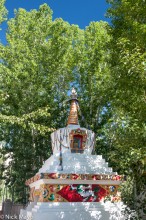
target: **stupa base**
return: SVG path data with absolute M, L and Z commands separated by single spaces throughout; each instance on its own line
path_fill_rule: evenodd
M 125 220 L 125 218 L 123 214 L 124 207 L 125 207 L 122 202 L 112 203 L 108 201 L 104 203 L 100 202 L 83 202 L 69 203 L 63 202 L 65 203 L 54 202 L 44 203 L 40 202 L 34 203 L 30 203 L 26 209 L 27 210 L 21 210 L 20 215 L 20 220 L 62 220 L 60 219 L 67 220 L 111 220 Z

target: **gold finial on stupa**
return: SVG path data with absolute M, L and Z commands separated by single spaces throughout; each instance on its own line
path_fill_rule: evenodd
M 72 87 L 71 100 L 70 98 L 71 103 L 70 108 L 70 113 L 69 113 L 67 125 L 71 124 L 76 125 L 80 124 L 78 122 L 78 104 L 77 93 L 75 89 L 73 88 Z

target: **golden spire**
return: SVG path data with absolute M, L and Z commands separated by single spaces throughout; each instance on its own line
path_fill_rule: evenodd
M 71 100 L 70 98 L 71 103 L 70 108 L 70 113 L 69 113 L 67 125 L 71 124 L 76 125 L 80 124 L 78 122 L 78 104 L 77 93 L 75 89 L 73 88 L 72 87 Z

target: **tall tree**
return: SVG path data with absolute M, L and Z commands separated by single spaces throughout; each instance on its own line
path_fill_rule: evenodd
M 114 106 L 115 115 L 112 122 L 109 130 L 115 134 L 112 140 L 115 144 L 116 148 L 114 152 L 115 157 L 120 156 L 122 162 L 121 167 L 124 167 L 125 171 L 130 174 L 133 181 L 133 192 L 131 191 L 132 195 L 134 195 L 133 204 L 134 208 L 138 207 L 137 197 L 140 192 L 143 169 L 143 161 L 146 156 L 146 139 L 145 130 L 146 126 L 145 122 L 146 114 L 146 64 L 145 60 L 146 54 L 146 19 L 145 15 L 146 9 L 146 2 L 138 0 L 107 0 L 111 7 L 107 10 L 112 22 L 111 33 L 112 37 L 110 50 L 111 52 L 111 74 L 113 82 L 113 97 L 112 106 Z
M 145 59 L 146 53 L 146 44 L 145 40 L 146 34 L 146 20 L 145 16 L 146 6 L 145 1 L 128 0 L 123 0 L 119 1 L 115 0 L 116 1 L 110 1 L 111 7 L 108 13 L 112 20 L 112 38 L 113 36 L 112 43 L 112 70 L 113 78 L 115 82 L 115 95 L 117 99 L 117 104 L 121 106 L 126 112 L 130 112 L 134 117 L 143 122 L 145 120 L 146 112 L 145 104 L 146 98 L 146 79 L 145 75 L 146 67 Z M 123 102 L 121 104 L 121 100 L 118 99 L 118 97 L 123 98 Z
M 61 104 L 66 97 L 66 94 L 72 79 L 71 73 L 74 68 L 73 58 L 73 37 L 78 31 L 78 27 L 72 26 L 60 19 L 52 20 L 52 11 L 45 3 L 38 10 L 32 10 L 31 12 L 21 9 L 15 12 L 15 17 L 8 22 L 7 45 L 1 45 L 1 61 L 0 65 L 1 83 L 1 113 L 0 117 L 1 123 L 1 138 L 3 145 L 1 151 L 4 160 L 9 159 L 9 165 L 6 167 L 2 166 L 3 173 L 3 177 L 7 186 L 14 189 L 16 198 L 24 202 L 25 197 L 23 193 L 19 195 L 20 192 L 25 192 L 24 184 L 25 180 L 34 174 L 51 152 L 51 146 L 49 137 L 50 131 L 63 125 L 64 117 L 65 119 L 64 106 Z
M 2 22 L 6 20 L 7 11 L 4 5 L 5 4 L 5 0 L 1 0 L 0 5 L 0 26 Z M 0 156 L 0 164 L 2 164 L 3 160 L 2 162 L 1 154 Z M 2 185 L 2 181 L 0 181 L 0 185 Z M 1 194 L 1 187 L 0 189 L 0 196 Z M 0 52 L 1 50 L 1 44 L 0 46 Z M 2 177 L 2 172 L 1 175 Z
M 111 116 L 111 112 L 109 104 L 110 102 L 110 92 L 112 87 L 112 83 L 110 75 L 109 64 L 109 56 L 110 56 L 109 52 L 108 45 L 110 41 L 110 35 L 108 34 L 109 26 L 106 22 L 91 22 L 89 26 L 88 25 L 80 38 L 80 43 L 78 46 L 78 50 L 76 54 L 76 60 L 77 64 L 75 72 L 75 83 L 79 92 L 80 108 L 81 109 L 80 116 L 81 125 L 87 127 L 91 129 L 97 133 L 97 145 L 96 149 L 97 153 L 102 153 L 106 151 L 105 147 L 103 147 L 104 143 L 101 139 L 101 135 L 103 138 L 104 133 L 102 129 L 104 124 L 106 124 Z
M 41 6 L 39 10 L 32 10 L 31 12 L 21 9 L 15 12 L 15 17 L 8 22 L 7 42 L 6 46 L 2 45 L 1 56 L 2 61 L 0 64 L 1 82 L 1 112 L 0 119 L 2 123 L 1 134 L 3 145 L 1 152 L 5 161 L 9 156 L 10 161 L 9 166 L 0 168 L 3 170 L 3 177 L 10 190 L 14 189 L 15 198 L 21 201 L 25 202 L 25 189 L 24 184 L 25 180 L 35 174 L 43 162 L 51 154 L 51 145 L 49 137 L 51 131 L 66 124 L 67 114 L 64 103 L 67 98 L 67 94 L 72 82 L 77 84 L 77 88 L 80 92 L 82 114 L 87 118 L 87 124 L 83 119 L 82 124 L 86 125 L 90 124 L 93 130 L 96 131 L 98 127 L 105 123 L 105 118 L 110 116 L 103 116 L 103 108 L 108 102 L 106 94 L 110 86 L 109 82 L 108 59 L 109 53 L 106 48 L 109 37 L 107 33 L 108 25 L 103 22 L 94 22 L 90 24 L 85 31 L 81 30 L 76 25 L 70 25 L 61 19 L 52 20 L 52 12 L 46 4 Z
M 84 115 L 88 111 L 88 115 L 86 119 L 88 123 L 93 129 L 98 123 L 99 117 L 99 112 L 101 112 L 103 107 L 107 104 L 108 99 L 106 93 L 111 85 L 109 85 L 110 75 L 108 65 L 109 54 L 107 46 L 109 42 L 110 38 L 108 31 L 109 25 L 105 22 L 91 22 L 89 26 L 85 29 L 84 33 L 83 44 L 81 44 L 81 53 L 77 55 L 78 62 L 77 69 L 77 76 L 76 76 L 79 89 L 79 93 L 84 97 L 82 97 L 81 106 Z M 87 105 L 84 105 L 84 100 Z

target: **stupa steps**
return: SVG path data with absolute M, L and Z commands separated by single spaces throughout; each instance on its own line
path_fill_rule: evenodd
M 89 211 L 85 213 L 85 211 L 77 211 L 73 210 L 75 211 L 60 212 L 62 211 L 54 212 L 39 213 L 41 215 L 41 219 L 44 220 L 62 220 L 60 219 L 67 220 L 99 220 L 109 220 L 110 218 L 110 216 L 108 212 L 102 212 L 102 214 L 101 215 L 101 211 Z M 38 211 L 37 213 L 33 212 L 31 215 L 31 213 L 27 215 L 27 219 L 38 220 L 40 220 L 40 216 L 38 216 Z M 116 218 L 111 218 L 114 220 L 118 220 L 117 215 Z M 26 220 L 25 218 L 24 220 Z
M 95 174 L 95 172 L 99 172 L 98 173 L 102 171 L 103 173 L 103 171 L 106 172 L 112 172 L 112 168 L 108 168 L 104 167 L 105 168 L 101 167 L 96 168 L 90 167 L 82 167 L 84 168 L 80 167 L 74 166 L 75 167 L 71 169 L 77 171 L 83 171 L 92 172 L 92 170 Z M 63 169 L 67 171 L 68 170 L 70 170 L 72 166 L 67 167 L 69 166 L 63 166 Z
M 89 155 L 84 153 L 82 154 L 78 153 L 74 153 L 68 154 L 69 153 L 64 153 L 63 155 L 73 159 L 83 160 L 84 159 L 91 159 L 91 158 L 95 160 L 100 160 L 98 161 L 102 160 L 106 161 L 102 158 L 102 155 Z
M 94 175 L 102 174 L 113 175 L 117 175 L 117 174 L 116 172 L 112 172 L 112 171 L 108 169 L 102 170 L 104 169 L 98 169 L 94 170 L 84 169 L 85 170 L 81 169 L 75 169 L 71 171 L 69 170 L 71 169 L 65 169 L 64 166 L 62 171 L 58 171 L 58 169 L 49 169 L 45 171 L 48 173 L 52 173 L 56 172 L 61 173 L 68 173 L 72 174 L 70 173 L 83 174 L 96 174 Z
M 72 167 L 73 166 L 78 166 L 78 165 L 83 167 L 88 165 L 89 166 L 93 167 L 94 166 L 96 168 L 101 167 L 108 168 L 108 163 L 102 162 L 97 162 L 89 161 L 91 162 L 85 161 L 81 161 L 79 164 L 78 161 L 75 161 L 69 160 L 69 162 L 68 166 Z M 59 163 L 59 158 L 58 160 L 53 162 L 49 164 L 46 164 L 41 168 L 46 169 L 44 168 L 48 169 L 48 167 L 54 166 L 54 167 L 58 165 Z M 63 163 L 64 164 L 65 164 L 68 162 L 64 160 Z
M 103 212 L 107 212 L 110 210 L 105 210 L 104 207 L 100 207 L 92 208 L 87 209 L 83 207 L 82 209 L 81 207 L 79 211 L 87 211 L 85 210 L 92 211 L 102 211 L 103 214 Z M 40 206 L 34 206 L 36 207 L 32 208 L 32 212 L 44 212 L 42 213 L 47 212 L 48 212 L 49 207 L 43 207 L 43 210 L 38 208 L 40 208 Z M 58 211 L 55 206 L 54 209 L 52 206 L 51 209 L 49 212 L 57 212 Z M 66 212 L 71 212 L 69 211 L 73 212 L 73 210 L 69 210 L 69 208 L 64 208 L 62 209 Z M 77 208 L 75 208 L 74 212 L 78 211 L 77 210 Z
M 95 171 L 93 172 L 99 173 L 112 172 L 112 168 L 108 167 L 108 163 L 103 159 L 101 155 L 95 155 L 77 154 L 74 158 L 74 154 L 70 154 L 66 153 L 63 156 L 63 170 L 70 173 L 69 170 L 75 171 L 83 170 L 84 171 L 85 169 L 85 167 L 87 167 L 86 172 Z M 52 155 L 44 164 L 42 168 L 39 171 L 39 173 L 52 172 L 57 172 L 59 163 L 59 155 L 55 156 L 56 155 Z M 101 172 L 101 168 L 103 171 Z
M 79 160 L 78 158 L 67 157 L 67 159 L 64 155 L 63 158 L 64 160 L 68 160 L 69 162 L 73 162 L 74 163 L 79 161 L 85 163 L 95 163 L 93 164 L 100 163 L 102 164 L 107 163 L 104 159 L 100 160 L 92 158 L 93 157 L 89 158 L 83 158 Z
M 101 155 L 91 155 L 81 154 L 77 154 L 71 153 L 73 154 L 66 154 L 66 152 L 63 156 L 64 158 L 66 157 L 71 160 L 74 161 L 79 160 L 80 162 L 80 160 L 84 161 L 85 159 L 85 161 L 89 160 L 93 160 L 99 162 L 105 162 L 105 158 L 104 160 Z M 58 156 L 54 155 L 53 155 L 48 159 L 45 161 L 44 165 L 50 163 L 51 163 L 56 159 L 58 159 L 59 155 L 58 153 Z M 75 158 L 74 156 L 75 154 Z
M 80 168 L 78 169 L 86 169 L 85 164 L 81 163 L 83 164 L 73 163 L 75 164 L 70 163 L 69 165 L 65 163 L 63 165 L 64 169 L 68 168 L 69 167 L 73 169 L 75 167 L 76 169 Z M 101 169 L 110 169 L 112 172 L 112 168 L 108 167 L 106 164 L 102 165 L 103 164 L 96 164 L 94 167 L 93 164 L 88 164 L 88 167 L 86 168 L 93 170 L 94 168 L 94 170 L 103 168 Z M 51 166 L 53 166 L 52 164 Z
M 124 204 L 122 203 L 124 202 L 119 202 L 115 203 L 107 202 L 106 203 L 102 202 L 97 202 L 91 203 L 85 202 L 87 203 L 82 202 L 72 203 L 67 203 L 67 206 L 66 203 L 60 203 L 56 202 L 50 203 L 52 202 L 48 203 L 34 202 L 30 202 L 26 209 L 26 211 L 28 211 L 33 208 L 34 211 L 40 208 L 41 205 L 44 209 L 52 208 L 56 211 L 59 207 L 59 209 L 62 208 L 68 210 L 69 207 L 76 208 L 79 206 L 77 205 L 82 205 L 82 208 L 87 209 L 93 210 L 97 208 L 103 209 L 107 210 L 107 211 L 111 209 L 111 207 L 118 207 Z
M 72 173 L 76 171 L 82 171 L 98 173 L 113 172 L 112 168 L 110 167 L 108 167 L 108 163 L 87 163 L 87 161 L 85 162 L 79 162 L 81 163 L 69 161 L 69 163 L 66 162 L 68 161 L 64 161 L 62 165 L 63 167 L 64 172 L 70 172 L 68 173 L 72 172 Z M 52 165 L 49 165 L 45 167 L 42 167 L 44 168 L 39 170 L 42 172 L 49 172 L 55 170 L 57 171 L 58 170 L 58 166 L 59 164 L 57 160 L 57 163 L 53 163 Z
M 73 162 L 78 161 L 83 161 L 81 162 L 86 161 L 84 162 L 90 161 L 88 162 L 93 161 L 95 163 L 106 163 L 105 160 L 105 159 L 98 157 L 100 158 L 92 157 L 95 155 L 91 155 L 87 157 L 85 154 L 84 157 L 82 157 L 79 155 L 78 155 L 75 157 L 74 157 L 70 155 L 63 155 L 63 159 L 64 159 L 68 158 L 66 159 Z M 50 156 L 52 157 L 45 161 L 45 162 L 43 166 L 50 164 L 54 161 L 58 160 L 59 156 L 60 155 L 56 156 Z
M 97 171 L 98 172 L 91 171 L 93 172 L 85 171 L 80 172 L 82 171 L 76 171 L 76 174 L 84 174 L 99 175 L 117 175 L 117 173 L 115 172 L 103 172 Z M 61 171 L 56 170 L 52 171 L 54 170 L 49 170 L 48 173 L 54 173 L 54 172 L 62 174 L 66 173 L 67 172 L 63 170 Z M 68 172 L 68 174 L 72 174 L 74 172 Z
M 75 166 L 77 166 L 79 164 L 82 166 L 86 166 L 89 165 L 87 166 L 101 167 L 108 167 L 108 163 L 102 162 L 90 161 L 84 160 L 86 161 L 79 161 L 81 162 L 69 160 L 69 161 L 67 160 L 65 160 L 63 162 L 64 164 L 68 163 L 66 162 L 68 161 L 69 164 L 71 164 Z
M 28 210 L 27 212 L 27 216 L 32 218 L 32 220 L 33 220 L 33 217 L 38 220 L 41 220 L 36 218 L 41 216 L 41 219 L 46 220 L 50 219 L 53 220 L 59 220 L 61 219 L 68 220 L 69 215 L 71 220 L 80 220 L 78 219 L 85 220 L 89 220 L 89 219 L 93 220 L 97 219 L 102 220 L 107 220 L 111 219 L 111 212 L 112 214 L 112 219 L 115 220 L 124 220 L 124 218 L 118 214 L 117 209 L 119 210 L 119 214 L 123 204 L 124 203 L 120 202 L 114 204 L 110 202 L 106 203 L 94 202 L 96 203 L 83 203 L 79 202 L 75 203 L 40 203 L 38 202 L 32 209 L 32 217 L 31 214 Z M 116 209 L 116 213 L 114 213 L 115 208 Z
M 63 172 L 68 173 L 77 173 L 75 172 L 96 174 L 101 173 L 99 174 L 105 173 L 109 174 L 111 173 L 116 175 L 117 173 L 112 171 L 114 170 L 106 164 L 94 164 L 96 165 L 92 164 L 82 163 L 80 164 L 76 163 L 72 163 L 66 164 L 68 163 L 63 163 Z M 49 165 L 40 169 L 39 172 L 39 173 L 43 173 L 47 172 L 51 173 L 52 171 L 52 174 L 55 170 L 55 172 L 59 171 L 58 168 L 59 163 L 58 162 L 56 163 L 51 164 L 53 165 Z
M 107 211 L 108 211 L 112 208 L 117 207 L 121 207 L 119 206 L 123 205 L 123 202 L 111 203 L 113 202 L 106 201 L 108 202 L 103 203 L 105 202 L 67 202 L 69 203 L 61 202 L 63 203 L 55 202 L 48 202 L 50 203 L 45 202 L 41 203 L 43 202 L 37 202 L 34 206 L 33 210 L 36 210 L 40 208 L 40 205 L 44 210 L 46 209 L 47 211 L 49 207 L 50 208 L 56 211 L 58 210 L 56 209 L 64 208 L 62 209 L 68 210 L 69 208 L 76 209 L 80 207 L 80 211 L 81 209 L 85 210 L 89 209 L 87 210 L 103 209 Z
M 63 219 L 68 220 L 69 215 L 71 220 L 79 220 L 77 219 L 86 220 L 90 220 L 88 219 L 95 220 L 93 219 L 107 220 L 111 219 L 116 220 L 125 220 L 125 218 L 121 215 L 121 211 L 123 207 L 123 202 L 112 203 L 108 201 L 109 202 L 102 203 L 104 202 L 100 202 L 88 203 L 89 202 L 84 203 L 80 202 L 74 203 L 43 203 L 39 202 L 36 204 L 32 203 L 28 206 L 26 210 L 21 210 L 21 215 L 23 215 L 29 219 L 35 219 L 40 220 L 40 216 L 42 220 L 48 220 L 49 218 L 52 220 L 58 220 Z M 31 213 L 29 210 L 29 206 L 33 207 Z M 37 216 L 39 216 L 39 219 L 37 219 Z M 61 214 L 63 214 L 62 218 Z
M 108 167 L 108 163 L 106 163 L 102 161 L 103 162 L 89 161 L 82 161 L 80 162 L 81 166 L 87 166 L 87 163 L 89 166 L 100 167 Z M 59 163 L 59 158 L 58 160 L 47 164 L 47 163 L 43 165 L 42 169 L 43 168 L 44 169 L 49 167 L 50 166 L 57 166 Z M 71 165 L 74 166 L 80 163 L 77 161 L 75 161 L 69 160 L 69 164 L 73 164 Z M 65 164 L 68 162 L 64 160 L 63 163 Z

